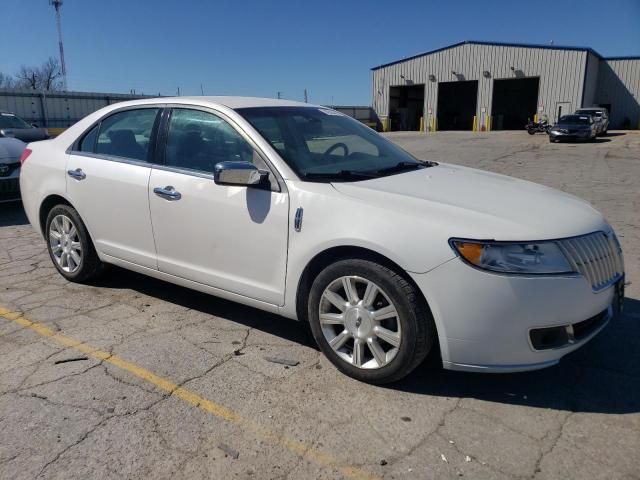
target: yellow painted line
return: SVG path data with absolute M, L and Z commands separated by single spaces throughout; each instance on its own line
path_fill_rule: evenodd
M 251 431 L 272 443 L 279 445 L 296 454 L 314 462 L 321 466 L 338 470 L 346 477 L 356 479 L 371 480 L 381 478 L 359 468 L 344 464 L 330 454 L 317 450 L 302 442 L 285 437 L 242 416 L 236 412 L 224 406 L 207 399 L 168 380 L 146 369 L 117 356 L 93 347 L 79 340 L 57 333 L 44 325 L 30 320 L 19 313 L 0 306 L 0 316 L 35 332 L 41 336 L 55 341 L 67 347 L 72 348 L 92 358 L 106 362 L 152 384 L 156 387 L 212 415 Z

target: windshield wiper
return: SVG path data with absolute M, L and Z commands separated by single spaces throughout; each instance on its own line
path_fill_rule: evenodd
M 346 180 L 344 181 L 354 180 L 358 180 L 374 178 L 377 176 L 374 172 L 367 172 L 348 170 L 341 170 L 337 172 L 311 172 L 303 174 L 304 179 Z
M 416 162 L 400 161 L 396 165 L 382 169 L 376 170 L 376 173 L 381 174 L 395 173 L 403 171 L 414 170 L 414 169 L 431 167 L 437 165 L 437 162 L 423 161 Z

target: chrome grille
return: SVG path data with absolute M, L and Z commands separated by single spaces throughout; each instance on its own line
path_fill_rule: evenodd
M 557 244 L 575 271 L 583 275 L 590 283 L 593 291 L 602 290 L 620 278 L 624 272 L 622 251 L 614 233 L 608 235 L 601 232 L 597 232 L 585 236 L 561 240 Z

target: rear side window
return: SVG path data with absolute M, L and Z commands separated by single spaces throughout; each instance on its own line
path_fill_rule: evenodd
M 149 161 L 149 155 L 150 145 L 153 129 L 159 109 L 155 108 L 146 108 L 148 109 L 130 110 L 117 113 L 101 121 L 95 152 L 102 154 L 143 161 Z
M 95 152 L 95 147 L 98 131 L 98 126 L 96 125 L 83 137 L 79 144 L 78 150 L 84 152 Z

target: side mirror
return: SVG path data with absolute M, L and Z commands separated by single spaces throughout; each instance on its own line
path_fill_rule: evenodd
M 216 184 L 221 185 L 248 186 L 255 186 L 263 184 L 268 178 L 268 172 L 260 170 L 252 163 L 239 161 L 224 161 L 216 164 L 214 168 L 214 180 Z

